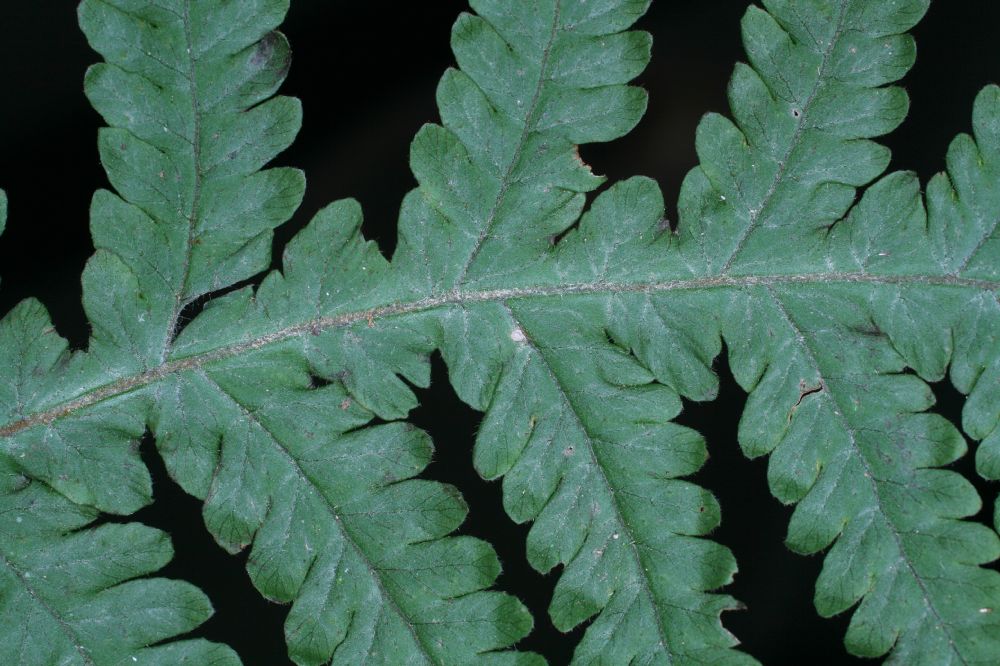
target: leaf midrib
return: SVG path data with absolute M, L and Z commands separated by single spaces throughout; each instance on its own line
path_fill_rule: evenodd
M 257 337 L 166 362 L 148 371 L 124 377 L 42 411 L 33 413 L 0 427 L 0 438 L 8 438 L 31 427 L 45 425 L 102 401 L 145 387 L 181 371 L 200 368 L 206 364 L 247 353 L 304 334 L 315 334 L 365 321 L 370 325 L 382 320 L 452 306 L 540 298 L 639 293 L 649 294 L 732 288 L 744 289 L 756 286 L 856 284 L 892 286 L 950 287 L 1000 293 L 1000 281 L 963 278 L 952 275 L 876 275 L 858 272 L 772 275 L 716 276 L 658 281 L 620 283 L 601 281 L 531 286 L 486 290 L 450 291 L 435 296 L 380 305 L 363 310 L 313 318 Z
M 166 334 L 160 358 L 161 365 L 168 358 L 176 335 L 178 322 L 186 302 L 184 295 L 189 277 L 194 245 L 194 233 L 200 208 L 203 175 L 201 159 L 201 114 L 195 69 L 197 60 L 195 55 L 190 14 L 191 0 L 184 0 L 182 19 L 188 59 L 188 69 L 186 76 L 189 84 L 192 118 L 192 162 L 193 174 L 191 208 L 186 217 L 187 221 L 186 237 L 179 284 L 175 285 L 176 291 L 167 324 Z

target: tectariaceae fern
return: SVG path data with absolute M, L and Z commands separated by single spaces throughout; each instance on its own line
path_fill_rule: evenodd
M 105 62 L 87 73 L 86 93 L 111 126 L 100 134 L 101 157 L 115 192 L 96 192 L 90 216 L 96 251 L 84 274 L 84 304 L 94 332 L 86 351 L 69 353 L 38 302 L 23 302 L 0 322 L 0 610 L 0 662 L 6 664 L 237 663 L 231 649 L 201 641 L 169 641 L 205 620 L 211 608 L 201 593 L 186 583 L 146 577 L 171 558 L 168 536 L 135 523 L 87 527 L 101 512 L 128 515 L 151 500 L 150 480 L 135 443 L 149 429 L 173 479 L 204 503 L 206 527 L 227 550 L 251 549 L 247 569 L 262 595 L 293 604 L 285 627 L 290 656 L 299 664 L 540 663 L 540 656 L 510 650 L 533 622 L 516 598 L 488 590 L 500 566 L 488 543 L 449 535 L 466 516 L 462 498 L 449 486 L 416 478 L 431 458 L 429 437 L 403 421 L 417 402 L 406 383 L 427 385 L 430 352 L 440 349 L 460 398 L 485 413 L 474 454 L 481 475 L 503 479 L 505 507 L 516 522 L 532 521 L 527 557 L 540 572 L 563 566 L 549 613 L 560 630 L 593 619 L 574 655 L 578 664 L 752 664 L 718 619 L 737 602 L 719 592 L 737 569 L 729 550 L 704 538 L 720 521 L 712 494 L 685 480 L 707 457 L 701 436 L 672 422 L 685 398 L 708 401 L 718 389 L 711 365 L 725 340 L 736 379 L 749 393 L 739 441 L 750 457 L 771 453 L 769 477 L 774 496 L 796 506 L 786 542 L 799 553 L 828 550 L 816 590 L 817 610 L 827 616 L 856 607 L 846 639 L 850 651 L 903 664 L 988 664 L 1000 661 L 1000 576 L 979 566 L 1000 556 L 996 532 L 964 520 L 981 502 L 961 475 L 940 469 L 966 452 L 959 430 L 933 413 L 928 384 L 946 375 L 968 396 L 962 419 L 984 477 L 1000 478 L 1000 88 L 987 88 L 975 103 L 974 137 L 959 136 L 924 200 L 912 174 L 892 173 L 856 195 L 886 169 L 889 151 L 871 141 L 903 121 L 908 98 L 894 86 L 915 58 L 908 31 L 923 14 L 928 0 L 771 0 L 748 10 L 742 27 L 751 65 L 738 65 L 729 90 L 734 121 L 709 114 L 698 131 L 699 165 L 684 182 L 677 233 L 662 225 L 663 203 L 656 184 L 640 177 L 612 186 L 587 205 L 587 194 L 603 183 L 578 159 L 576 144 L 619 138 L 638 121 L 646 105 L 643 91 L 626 85 L 649 59 L 649 35 L 627 29 L 645 11 L 647 0 L 476 0 L 455 25 L 452 42 L 460 69 L 446 71 L 437 93 L 443 123 L 420 130 L 410 157 L 419 185 L 402 203 L 399 246 L 391 263 L 359 235 L 361 212 L 350 200 L 330 205 L 286 247 L 280 272 L 214 299 L 190 324 L 180 325 L 183 307 L 268 269 L 271 230 L 290 216 L 304 191 L 300 172 L 260 168 L 290 143 L 300 124 L 297 101 L 272 96 L 288 68 L 288 47 L 276 29 L 287 7 L 283 0 L 84 0 L 79 21 Z

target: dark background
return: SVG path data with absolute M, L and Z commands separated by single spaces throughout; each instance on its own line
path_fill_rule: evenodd
M 358 198 L 366 211 L 365 233 L 389 254 L 395 245 L 395 218 L 402 195 L 415 185 L 406 163 L 410 138 L 423 123 L 437 120 L 433 91 L 442 70 L 453 62 L 448 46 L 449 27 L 465 3 L 454 0 L 415 2 L 332 2 L 295 0 L 285 27 L 296 57 L 283 92 L 303 99 L 306 119 L 296 144 L 277 161 L 305 169 L 309 182 L 305 201 L 296 217 L 277 234 L 274 254 L 326 202 L 349 195 Z M 76 347 L 85 344 L 88 329 L 80 304 L 79 274 L 92 249 L 85 216 L 93 190 L 107 185 L 96 151 L 96 131 L 101 121 L 82 95 L 83 72 L 96 58 L 76 28 L 74 3 L 51 0 L 6 0 L 0 4 L 0 78 L 5 92 L 0 114 L 0 184 L 11 198 L 7 231 L 0 241 L 0 313 L 27 296 L 37 296 L 50 308 L 55 325 Z M 706 434 L 712 458 L 694 480 L 710 488 L 722 502 L 723 524 L 712 537 L 734 549 L 741 571 L 728 591 L 750 608 L 723 618 L 751 654 L 769 664 L 858 664 L 841 647 L 848 616 L 821 621 L 812 608 L 812 589 L 822 558 L 793 556 L 782 544 L 790 510 L 771 498 L 766 489 L 766 461 L 746 461 L 736 446 L 736 421 L 745 397 L 731 377 L 723 355 L 717 367 L 723 382 L 718 402 L 688 405 L 679 420 Z M 726 111 L 725 86 L 734 61 L 742 58 L 738 21 L 748 3 L 744 0 L 657 0 L 640 25 L 654 34 L 653 62 L 637 81 L 651 93 L 649 111 L 639 127 L 623 141 L 581 149 L 584 159 L 613 180 L 640 173 L 657 178 L 665 193 L 671 220 L 682 176 L 697 162 L 693 147 L 695 126 L 704 111 Z M 956 133 L 969 130 L 972 100 L 980 86 L 1000 80 L 1000 4 L 992 0 L 937 0 L 916 32 L 919 48 L 918 64 L 904 82 L 914 103 L 908 120 L 887 142 L 894 151 L 893 168 L 916 170 L 924 179 L 942 168 L 946 145 Z M 448 385 L 441 359 L 435 356 L 433 382 L 412 420 L 432 434 L 439 452 L 425 475 L 458 485 L 471 505 L 470 517 L 460 531 L 490 540 L 506 566 L 497 586 L 524 599 L 536 618 L 536 629 L 519 647 L 541 651 L 554 664 L 567 663 L 583 628 L 561 637 L 544 613 L 556 578 L 534 573 L 524 561 L 525 526 L 514 526 L 502 513 L 499 485 L 481 482 L 471 467 L 471 447 L 479 415 L 459 402 Z M 178 555 L 162 574 L 193 581 L 212 598 L 217 614 L 194 634 L 231 644 L 249 665 L 287 664 L 281 627 L 287 608 L 265 602 L 253 589 L 242 567 L 245 556 L 229 556 L 214 544 L 201 524 L 199 503 L 183 494 L 166 476 L 150 442 L 144 442 L 143 453 L 154 474 L 156 501 L 136 518 L 171 532 Z M 989 523 L 997 490 L 975 479 L 969 455 L 955 466 L 974 479 L 988 506 L 976 518 Z M 957 421 L 962 399 L 948 384 L 938 384 L 939 411 Z

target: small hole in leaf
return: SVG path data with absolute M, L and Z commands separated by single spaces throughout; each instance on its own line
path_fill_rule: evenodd
M 249 286 L 256 288 L 263 279 L 263 275 L 256 275 L 233 284 L 224 289 L 207 293 L 200 296 L 183 306 L 177 317 L 174 333 L 174 340 L 181 331 L 204 310 L 205 306 L 211 301 Z
M 322 388 L 328 386 L 332 383 L 331 381 L 318 375 L 310 374 L 310 384 L 312 388 Z

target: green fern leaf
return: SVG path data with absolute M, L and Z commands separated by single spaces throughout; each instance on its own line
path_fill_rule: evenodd
M 5 619 L 0 635 L 0 658 L 4 664 L 92 664 L 127 663 L 175 665 L 185 663 L 221 666 L 241 663 L 229 648 L 201 640 L 188 640 L 156 645 L 161 641 L 189 631 L 206 620 L 212 611 L 208 599 L 189 583 L 164 579 L 133 579 L 156 570 L 171 560 L 172 552 L 167 534 L 138 524 L 89 526 L 97 516 L 96 510 L 74 504 L 39 483 L 28 480 L 5 462 L 0 463 L 0 532 L 4 537 L 0 554 L 0 587 L 4 592 L 0 608 Z M 128 621 L 122 622 L 122 609 L 128 609 Z
M 397 420 L 415 405 L 411 391 L 391 373 L 399 372 L 418 385 L 428 385 L 426 356 L 430 349 L 386 332 L 326 331 L 345 294 L 364 295 L 367 285 L 380 279 L 387 265 L 372 245 L 359 239 L 360 211 L 353 201 L 329 206 L 286 248 L 285 273 L 268 276 L 253 298 L 249 288 L 217 300 L 179 336 L 171 364 L 179 370 L 154 388 L 158 396 L 153 429 L 171 473 L 194 495 L 205 499 L 206 524 L 222 545 L 234 552 L 253 542 L 247 568 L 255 584 L 268 598 L 293 604 L 285 626 L 291 657 L 302 664 L 371 662 L 380 663 L 536 663 L 532 655 L 497 651 L 529 633 L 532 619 L 515 599 L 499 593 L 477 591 L 492 584 L 501 567 L 487 543 L 467 537 L 443 538 L 462 523 L 468 509 L 454 488 L 412 478 L 431 461 L 431 443 L 424 433 L 401 421 L 363 428 L 375 416 Z M 314 387 L 314 376 L 333 380 L 328 386 Z
M 973 136 L 961 135 L 953 142 L 947 156 L 948 171 L 933 178 L 927 187 L 928 228 L 927 235 L 932 261 L 947 274 L 963 277 L 984 287 L 996 283 L 1000 270 L 997 229 L 1000 218 L 1000 194 L 995 187 L 1000 171 L 1000 90 L 992 85 L 982 91 L 976 101 L 973 114 Z M 981 441 L 976 453 L 977 470 L 987 479 L 1000 479 L 1000 402 L 996 397 L 1000 392 L 1000 304 L 988 288 L 968 292 L 964 299 L 933 303 L 933 307 L 948 306 L 948 326 L 937 331 L 935 336 L 909 334 L 910 356 L 917 362 L 940 353 L 936 349 L 952 347 L 950 378 L 954 385 L 968 397 L 963 413 L 963 429 L 971 437 Z M 934 368 L 928 374 L 941 374 L 942 365 L 924 363 Z M 994 512 L 995 525 L 1000 529 L 1000 512 Z
M 428 437 L 403 423 L 360 431 L 373 412 L 352 402 L 341 385 L 311 391 L 306 352 L 274 348 L 233 356 L 238 363 L 209 368 L 182 360 L 198 325 L 175 337 L 184 305 L 257 273 L 269 263 L 270 230 L 289 216 L 303 195 L 302 174 L 291 169 L 258 170 L 293 139 L 301 120 L 297 101 L 270 97 L 288 69 L 289 51 L 283 36 L 272 31 L 288 8 L 282 1 L 149 4 L 92 0 L 81 5 L 80 22 L 91 43 L 108 61 L 87 71 L 86 93 L 112 127 L 101 132 L 101 158 L 119 195 L 98 191 L 91 209 L 97 251 L 84 276 L 86 308 L 95 330 L 86 353 L 69 358 L 37 306 L 29 303 L 4 320 L 11 332 L 9 367 L 23 367 L 26 374 L 9 395 L 10 446 L 4 451 L 27 476 L 47 482 L 77 503 L 126 514 L 150 500 L 149 478 L 132 445 L 148 420 L 168 468 L 186 490 L 206 500 L 205 522 L 220 543 L 234 552 L 254 542 L 248 568 L 255 583 L 271 599 L 296 602 L 287 624 L 291 656 L 301 663 L 368 660 L 389 663 L 465 661 L 475 654 L 506 647 L 529 631 L 532 621 L 519 602 L 499 593 L 473 594 L 498 576 L 499 564 L 489 545 L 475 539 L 438 539 L 462 523 L 466 507 L 452 488 L 428 482 L 401 483 L 430 462 Z M 286 299 L 291 315 L 316 312 L 303 297 L 326 267 L 314 253 L 304 258 L 302 290 Z M 311 228 L 319 247 L 326 247 L 349 221 L 338 207 Z M 532 663 L 533 656 L 499 653 L 481 658 L 497 663 Z M 368 460 L 365 475 L 344 465 Z M 214 301 L 211 310 L 224 309 L 233 298 Z M 311 424 L 301 418 L 302 407 L 317 417 Z M 49 406 L 48 415 L 23 418 Z
M 552 263 L 552 239 L 577 220 L 587 192 L 600 184 L 576 157 L 574 144 L 614 138 L 633 126 L 645 105 L 642 92 L 624 85 L 645 63 L 650 45 L 644 33 L 620 32 L 645 9 L 645 3 L 541 3 L 531 8 L 484 2 L 472 4 L 483 19 L 462 18 L 451 39 L 462 71 L 445 74 L 438 93 L 444 127 L 426 126 L 414 141 L 410 160 L 421 187 L 405 199 L 400 222 L 400 245 L 392 261 L 407 299 L 433 299 L 437 293 L 453 294 L 453 303 L 442 303 L 425 334 L 436 337 L 460 398 L 486 413 L 476 444 L 475 466 L 486 479 L 504 475 L 504 505 L 516 521 L 536 520 L 528 540 L 528 560 L 542 572 L 565 565 L 549 611 L 557 628 L 566 631 L 603 610 L 576 651 L 579 662 L 689 660 L 726 664 L 751 660 L 725 649 L 736 642 L 717 622 L 720 611 L 735 606 L 731 598 L 703 593 L 727 583 L 736 567 L 727 549 L 698 538 L 719 524 L 718 505 L 708 493 L 675 477 L 694 472 L 707 456 L 700 436 L 668 422 L 681 408 L 669 363 L 634 357 L 609 339 L 624 340 L 629 298 L 614 296 L 615 288 L 566 300 L 566 285 L 611 278 L 598 268 L 611 259 L 596 246 L 590 256 L 571 234 L 559 244 L 574 261 Z M 614 220 L 619 239 L 640 236 L 636 246 L 647 245 L 663 212 L 659 194 L 650 183 L 626 183 L 595 201 L 590 216 Z M 624 65 L 601 67 L 601 56 L 611 48 L 628 55 Z M 717 342 L 689 341 L 707 362 L 718 351 Z M 684 390 L 711 376 L 706 372 L 684 379 Z M 438 247 L 450 247 L 446 265 L 434 258 Z M 667 325 L 652 334 L 661 342 L 671 333 Z M 712 389 L 703 384 L 689 389 L 704 397 Z M 631 201 L 640 212 L 632 217 L 623 205 Z M 499 138 L 484 143 L 481 127 Z M 679 520 L 661 520 L 666 510 Z
M 0 651 L 16 663 L 118 663 L 135 654 L 154 663 L 230 663 L 229 649 L 199 641 L 160 642 L 188 630 L 211 613 L 205 597 L 185 584 L 144 578 L 171 557 L 164 535 L 136 524 L 91 526 L 99 511 L 128 515 L 152 499 L 149 478 L 134 445 L 148 427 L 173 479 L 204 503 L 205 524 L 224 549 L 250 549 L 247 571 L 265 597 L 292 604 L 284 632 L 296 663 L 540 663 L 538 655 L 507 650 L 530 631 L 532 618 L 515 598 L 489 590 L 501 567 L 488 543 L 449 535 L 465 519 L 466 504 L 452 487 L 416 478 L 433 456 L 429 437 L 404 421 L 417 400 L 408 385 L 428 386 L 430 353 L 440 349 L 459 397 L 484 414 L 473 457 L 480 475 L 503 480 L 504 506 L 515 522 L 532 521 L 527 558 L 541 572 L 562 568 L 548 613 L 561 631 L 591 620 L 573 663 L 753 664 L 718 619 L 738 602 L 719 592 L 737 569 L 728 549 L 705 538 L 720 522 L 720 507 L 709 492 L 686 480 L 708 457 L 700 435 L 673 422 L 684 398 L 710 401 L 718 391 L 711 365 L 726 343 L 734 375 L 750 396 L 740 423 L 740 444 L 749 456 L 770 454 L 769 481 L 776 498 L 796 506 L 786 543 L 799 553 L 827 552 L 815 595 L 818 612 L 828 616 L 856 606 L 846 640 L 851 652 L 907 664 L 990 664 L 1000 652 L 1000 576 L 979 566 L 1000 557 L 997 533 L 967 520 L 981 503 L 968 481 L 943 467 L 966 452 L 959 430 L 934 413 L 928 382 L 946 375 L 969 396 L 962 419 L 984 477 L 1000 478 L 999 314 L 1000 88 L 987 88 L 976 102 L 973 137 L 959 137 L 924 200 L 912 174 L 891 174 L 857 194 L 886 170 L 889 152 L 871 140 L 901 123 L 909 101 L 896 82 L 914 61 L 910 29 L 927 9 L 927 0 L 771 0 L 747 12 L 742 28 L 751 65 L 737 65 L 729 90 L 734 121 L 709 114 L 698 130 L 699 165 L 683 184 L 678 233 L 663 228 L 663 200 L 654 182 L 634 177 L 585 202 L 602 181 L 579 160 L 577 144 L 615 139 L 633 127 L 645 109 L 645 92 L 627 84 L 649 61 L 650 36 L 631 29 L 649 0 L 474 0 L 452 30 L 458 69 L 448 70 L 437 89 L 442 125 L 425 125 L 412 144 L 411 165 L 419 185 L 402 203 L 398 248 L 390 263 L 360 234 L 361 211 L 354 201 L 332 203 L 287 245 L 280 272 L 211 300 L 193 321 L 182 324 L 183 307 L 267 269 L 271 232 L 302 199 L 303 177 L 292 169 L 260 169 L 291 142 L 301 122 L 297 101 L 272 96 L 288 68 L 288 45 L 275 30 L 287 2 L 84 0 L 79 22 L 106 61 L 87 72 L 86 93 L 111 127 L 100 134 L 101 157 L 116 192 L 97 192 L 90 215 L 97 252 L 84 273 L 84 305 L 94 330 L 86 352 L 68 353 L 39 304 L 27 300 L 0 321 L 0 364 L 14 380 L 0 387 L 0 522 L 3 611 L 28 618 L 0 629 Z M 137 543 L 137 551 L 88 567 L 96 551 L 112 540 Z M 157 616 L 151 623 L 113 623 L 106 612 L 112 603 Z M 23 651 L 29 621 L 53 635 L 45 654 Z
M 717 292 L 716 299 L 735 377 L 750 394 L 740 425 L 740 442 L 749 456 L 771 453 L 768 477 L 774 494 L 785 503 L 797 502 L 786 541 L 793 550 L 811 554 L 831 546 L 815 591 L 817 610 L 827 617 L 859 604 L 847 632 L 847 647 L 855 654 L 877 657 L 892 649 L 891 664 L 991 663 L 1000 652 L 1000 624 L 992 612 L 1000 593 L 1000 576 L 977 566 L 1000 557 L 997 535 L 983 526 L 958 520 L 976 513 L 981 503 L 971 484 L 954 472 L 934 469 L 956 460 L 966 449 L 960 433 L 942 417 L 924 412 L 934 403 L 925 381 L 940 380 L 953 356 L 958 387 L 968 392 L 989 366 L 989 336 L 996 336 L 996 206 L 982 166 L 968 172 L 974 150 L 986 166 L 1000 158 L 994 133 L 1000 112 L 994 89 L 985 90 L 977 104 L 978 150 L 961 138 L 949 161 L 952 178 L 982 185 L 980 200 L 964 200 L 965 208 L 993 216 L 985 220 L 941 210 L 947 179 L 937 178 L 929 222 L 913 175 L 893 174 L 873 185 L 845 219 L 855 188 L 877 176 L 888 163 L 888 152 L 866 139 L 892 129 L 905 116 L 906 96 L 899 88 L 872 88 L 897 78 L 913 60 L 912 40 L 899 34 L 921 17 L 927 3 L 812 2 L 807 13 L 784 2 L 766 2 L 771 15 L 751 8 L 744 21 L 744 37 L 754 69 L 738 67 L 730 89 L 736 126 L 719 117 L 707 117 L 698 134 L 702 166 L 690 175 L 682 196 L 681 251 L 701 256 L 734 288 Z M 967 432 L 981 438 L 995 424 L 996 394 L 969 400 L 966 420 L 980 418 L 987 428 Z

